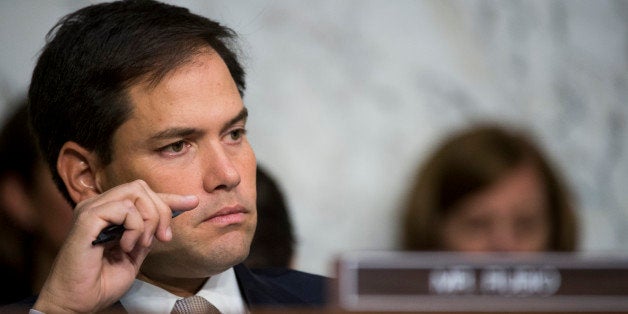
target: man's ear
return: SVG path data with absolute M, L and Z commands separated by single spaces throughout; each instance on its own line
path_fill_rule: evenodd
M 101 193 L 97 177 L 98 172 L 100 165 L 99 160 L 95 153 L 84 148 L 75 142 L 69 141 L 64 144 L 60 151 L 57 163 L 57 169 L 60 176 L 64 182 L 70 196 L 73 200 L 77 203 L 97 195 Z

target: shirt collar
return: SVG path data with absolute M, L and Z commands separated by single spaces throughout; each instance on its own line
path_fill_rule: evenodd
M 241 296 L 236 277 L 233 268 L 229 269 L 219 274 L 210 277 L 196 295 L 201 296 L 205 298 L 224 314 L 236 314 L 247 313 L 243 297 Z M 136 279 L 131 287 L 120 301 L 125 309 L 130 313 L 170 313 L 176 301 L 182 298 L 163 289 L 149 283 Z

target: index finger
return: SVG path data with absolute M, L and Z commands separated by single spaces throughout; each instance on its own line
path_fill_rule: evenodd
M 199 203 L 198 197 L 194 195 L 183 195 L 163 193 L 156 193 L 159 198 L 172 210 L 172 219 L 185 211 L 191 210 L 197 207 Z M 158 230 L 162 230 L 163 233 L 160 235 L 165 239 L 170 240 L 171 236 L 171 230 L 169 226 L 169 220 L 160 219 L 159 223 L 160 227 Z
M 191 210 L 197 207 L 199 203 L 198 197 L 194 195 L 184 195 L 164 193 L 156 193 L 163 202 L 174 212 L 186 211 Z

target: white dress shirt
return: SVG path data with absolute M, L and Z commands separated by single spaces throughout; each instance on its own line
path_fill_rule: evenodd
M 196 294 L 206 299 L 216 307 L 222 314 L 236 314 L 249 313 L 241 295 L 233 268 L 229 269 L 219 274 L 212 276 Z M 125 309 L 130 313 L 160 313 L 169 314 L 173 308 L 176 301 L 183 298 L 171 293 L 163 289 L 143 281 L 136 279 L 131 287 L 120 301 Z

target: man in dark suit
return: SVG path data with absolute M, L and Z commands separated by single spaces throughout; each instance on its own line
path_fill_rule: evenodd
M 201 296 L 223 313 L 241 313 L 257 306 L 322 306 L 325 302 L 326 277 L 288 270 L 253 273 L 240 263 L 246 258 L 256 224 L 255 157 L 246 135 L 247 110 L 242 101 L 245 88 L 245 73 L 234 50 L 235 33 L 218 23 L 191 13 L 186 9 L 152 1 L 133 0 L 91 5 L 66 16 L 53 29 L 35 68 L 29 92 L 31 121 L 41 148 L 59 188 L 75 208 L 75 221 L 50 275 L 33 306 L 34 310 L 48 313 L 101 311 L 117 304 L 129 312 L 169 313 L 184 297 Z M 115 225 L 124 227 L 122 234 L 100 242 L 99 232 Z

